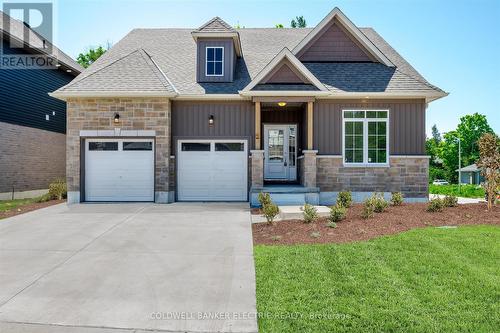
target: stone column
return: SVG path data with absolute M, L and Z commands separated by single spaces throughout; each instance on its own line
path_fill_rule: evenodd
M 316 187 L 317 169 L 317 162 L 316 157 L 318 150 L 303 150 L 304 160 L 304 178 L 303 183 L 304 187 Z
M 252 188 L 259 187 L 263 187 L 264 183 L 264 150 L 251 150 L 251 184 Z

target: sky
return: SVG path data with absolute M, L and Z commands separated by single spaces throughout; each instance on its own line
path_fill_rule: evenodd
M 254 1 L 230 0 L 56 0 L 55 44 L 73 57 L 92 46 L 116 43 L 134 28 L 172 27 L 196 28 L 215 16 L 219 16 L 230 24 L 246 27 L 272 27 L 279 23 L 288 27 L 293 16 L 303 15 L 309 27 L 313 27 L 335 7 L 339 7 L 358 27 L 372 27 L 431 83 L 450 93 L 449 96 L 429 104 L 426 121 L 427 135 L 431 135 L 431 128 L 434 123 L 442 133 L 455 129 L 461 116 L 477 112 L 487 115 L 488 121 L 496 133 L 500 133 L 500 104 L 495 98 L 500 97 L 500 0 L 475 0 L 471 1 L 457 0 L 360 0 L 338 1 L 312 0 L 260 0 Z

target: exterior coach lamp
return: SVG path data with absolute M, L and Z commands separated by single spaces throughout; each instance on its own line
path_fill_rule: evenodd
M 212 126 L 213 126 L 214 122 L 214 116 L 212 115 L 210 115 L 209 120 L 209 125 Z
M 115 124 L 119 123 L 120 116 L 117 112 L 114 116 L 114 122 Z
M 287 103 L 285 102 L 278 102 L 278 105 L 281 107 L 283 107 L 287 105 Z

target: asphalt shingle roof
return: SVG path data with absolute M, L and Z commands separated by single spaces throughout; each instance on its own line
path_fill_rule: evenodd
M 9 18 L 7 14 L 1 11 L 0 12 L 0 35 L 4 32 L 10 35 L 16 39 L 24 42 L 24 31 L 26 27 L 23 22 L 10 17 L 10 26 L 8 29 L 8 31 L 4 30 L 4 22 Z M 73 70 L 78 74 L 82 72 L 85 69 L 68 55 L 59 49 L 48 41 L 45 41 L 46 49 L 49 50 L 49 46 L 52 46 L 50 54 L 52 56 L 62 63 L 69 67 Z M 28 45 L 35 48 L 43 49 L 44 42 L 44 38 L 32 30 L 30 31 Z
M 129 92 L 134 91 L 138 92 L 142 91 L 151 92 L 170 92 L 174 94 L 175 90 L 147 53 L 142 49 L 138 49 L 108 64 L 99 70 L 92 73 L 83 80 L 76 80 L 66 86 L 64 90 L 70 92 L 82 92 L 95 91 L 95 87 L 100 87 L 99 91 Z
M 236 32 L 236 30 L 219 17 L 214 17 L 196 30 L 198 32 Z
M 226 83 L 196 83 L 196 44 L 191 35 L 192 29 L 134 29 L 72 82 L 81 81 L 115 61 L 137 49 L 144 49 L 152 58 L 166 76 L 174 88 L 182 95 L 217 94 L 236 94 L 241 90 L 285 47 L 292 49 L 313 29 L 308 28 L 296 29 L 256 28 L 238 29 L 244 57 L 237 59 L 234 81 Z M 371 28 L 360 28 L 366 37 L 395 64 L 396 68 L 388 67 L 382 64 L 372 63 L 305 63 L 306 67 L 329 89 L 334 92 L 393 92 L 418 93 L 431 91 L 442 93 L 440 89 L 430 84 Z M 98 79 L 86 85 L 86 89 L 102 90 L 104 86 L 109 85 L 106 75 L 99 75 Z M 125 77 L 131 69 L 121 65 L 113 75 Z M 67 91 L 65 86 L 58 91 Z

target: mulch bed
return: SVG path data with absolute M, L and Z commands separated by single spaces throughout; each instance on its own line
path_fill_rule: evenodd
M 307 224 L 300 220 L 277 221 L 272 225 L 265 223 L 252 224 L 254 244 L 279 245 L 322 243 L 342 243 L 372 239 L 380 236 L 394 234 L 417 228 L 432 226 L 446 226 L 487 224 L 500 225 L 500 207 L 495 207 L 488 213 L 486 203 L 460 205 L 456 207 L 446 208 L 441 212 L 430 213 L 426 211 L 427 204 L 414 203 L 416 204 L 407 204 L 397 207 L 389 207 L 385 213 L 376 213 L 372 219 L 361 219 L 362 204 L 355 204 L 349 209 L 345 220 L 338 222 L 336 228 L 327 227 L 328 220 L 324 218 L 318 219 L 315 223 Z M 316 238 L 310 235 L 314 232 L 319 233 L 320 236 Z
M 0 219 L 6 218 L 22 214 L 28 212 L 51 206 L 54 205 L 65 202 L 66 200 L 64 199 L 62 200 L 52 200 L 44 202 L 36 203 L 32 203 L 20 206 L 7 211 L 4 211 L 0 212 Z

